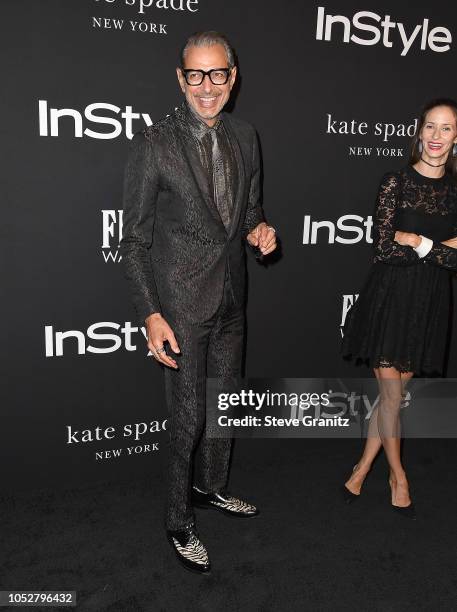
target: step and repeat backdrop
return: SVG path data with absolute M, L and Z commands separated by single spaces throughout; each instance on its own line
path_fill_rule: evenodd
M 189 33 L 212 28 L 226 33 L 238 53 L 240 77 L 230 111 L 255 125 L 263 149 L 264 211 L 281 239 L 280 255 L 263 267 L 250 256 L 246 373 L 251 377 L 299 377 L 372 376 L 370 370 L 344 362 L 340 356 L 341 326 L 369 270 L 372 256 L 372 215 L 380 176 L 407 163 L 409 145 L 421 106 L 433 96 L 457 97 L 457 12 L 453 2 L 368 1 L 364 3 L 240 0 L 4 0 L 1 7 L 1 44 L 3 48 L 1 138 L 3 310 L 2 315 L 2 483 L 4 492 L 145 474 L 160 479 L 165 467 L 167 428 L 162 372 L 147 351 L 144 330 L 136 325 L 119 252 L 122 229 L 122 185 L 129 140 L 134 133 L 171 112 L 182 100 L 175 73 L 179 50 Z M 447 376 L 457 376 L 457 337 L 451 345 Z

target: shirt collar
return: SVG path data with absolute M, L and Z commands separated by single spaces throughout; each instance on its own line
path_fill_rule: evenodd
M 210 127 L 198 115 L 185 99 L 183 103 L 184 110 L 186 119 L 192 133 L 196 137 L 200 140 L 206 135 L 210 133 L 212 130 L 216 130 L 220 127 L 222 123 L 222 118 L 220 113 L 214 126 Z

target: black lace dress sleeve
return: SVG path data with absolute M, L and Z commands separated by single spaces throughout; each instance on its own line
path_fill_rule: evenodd
M 388 173 L 383 176 L 380 184 L 376 204 L 373 227 L 374 231 L 374 249 L 375 251 L 374 262 L 382 262 L 395 265 L 404 266 L 413 265 L 419 263 L 419 258 L 413 247 L 400 245 L 394 241 L 395 233 L 394 224 L 395 212 L 399 201 L 400 193 L 400 181 L 399 176 L 395 173 Z
M 425 262 L 445 268 L 454 272 L 457 272 L 457 249 L 450 247 L 439 242 L 434 242 L 433 246 L 427 255 L 423 258 Z M 457 223 L 453 227 L 452 237 L 457 237 Z

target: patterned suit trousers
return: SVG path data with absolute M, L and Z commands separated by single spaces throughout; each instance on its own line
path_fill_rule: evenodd
M 191 487 L 193 483 L 204 491 L 216 491 L 225 487 L 228 479 L 232 439 L 206 438 L 206 378 L 237 377 L 241 375 L 245 325 L 244 307 L 235 303 L 230 282 L 226 272 L 222 301 L 216 313 L 205 323 L 192 325 L 176 322 L 172 325 L 181 353 L 173 356 L 178 364 L 178 370 L 165 368 L 165 379 L 167 403 L 169 414 L 169 446 L 168 491 L 165 525 L 167 529 L 181 529 L 194 521 L 191 499 Z

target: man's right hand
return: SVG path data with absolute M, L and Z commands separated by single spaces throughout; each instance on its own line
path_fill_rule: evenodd
M 147 345 L 152 354 L 157 361 L 169 367 L 176 369 L 178 368 L 176 361 L 165 352 L 164 342 L 167 341 L 170 345 L 171 349 L 176 353 L 180 353 L 180 349 L 178 345 L 173 331 L 164 318 L 158 313 L 153 313 L 146 318 L 145 322 L 148 342 Z

